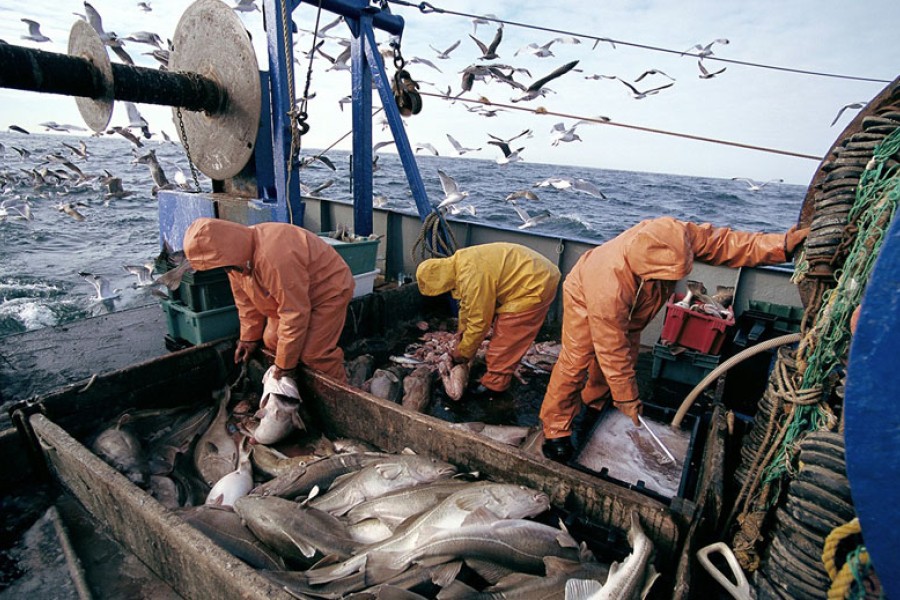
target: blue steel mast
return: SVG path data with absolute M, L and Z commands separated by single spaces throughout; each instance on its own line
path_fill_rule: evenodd
M 402 34 L 404 23 L 402 17 L 389 14 L 384 3 L 364 0 L 301 0 L 306 3 L 344 17 L 351 31 L 352 87 L 353 163 L 354 230 L 359 236 L 372 234 L 372 82 L 377 89 L 420 216 L 424 220 L 433 210 L 425 192 L 424 186 L 396 104 L 374 36 L 374 29 L 380 29 L 398 37 Z M 272 164 L 267 167 L 256 162 L 260 181 L 271 179 L 275 181 L 276 203 L 275 216 L 277 220 L 302 224 L 303 205 L 300 201 L 298 164 L 290 155 L 292 126 L 291 102 L 294 92 L 294 79 L 290 78 L 293 42 L 289 14 L 302 2 L 287 0 L 264 0 L 270 73 L 269 79 Z M 292 4 L 288 12 L 286 2 Z

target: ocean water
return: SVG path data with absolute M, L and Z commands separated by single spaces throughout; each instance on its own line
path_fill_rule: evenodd
M 18 196 L 31 202 L 33 220 L 10 218 L 0 221 L 0 336 L 62 324 L 111 310 L 105 305 L 94 303 L 95 290 L 78 272 L 88 272 L 106 277 L 120 293 L 111 309 L 120 310 L 158 302 L 146 288 L 135 288 L 136 278 L 122 267 L 150 262 L 159 254 L 158 209 L 148 166 L 134 163 L 133 145 L 122 138 L 0 133 L 0 201 Z M 600 244 L 641 220 L 662 215 L 751 231 L 783 231 L 796 222 L 807 188 L 795 185 L 769 185 L 754 193 L 742 181 L 562 166 L 522 162 L 501 166 L 490 160 L 418 155 L 417 160 L 430 200 L 436 204 L 443 196 L 437 171 L 442 170 L 455 179 L 470 196 L 459 204 L 475 206 L 475 215 L 449 217 L 506 226 L 518 226 L 523 222 L 504 198 L 515 190 L 530 189 L 539 195 L 538 201 L 520 200 L 518 204 L 532 214 L 545 209 L 553 216 L 532 229 L 536 232 L 594 240 Z M 67 168 L 44 159 L 53 152 L 63 155 L 87 175 L 105 175 L 104 170 L 122 179 L 124 189 L 134 193 L 104 205 L 104 191 L 99 183 L 77 189 L 52 182 L 36 186 L 31 170 Z M 381 151 L 374 176 L 374 195 L 386 197 L 385 207 L 416 215 L 416 209 L 398 156 Z M 330 150 L 327 155 L 338 168 L 334 172 L 317 162 L 301 172 L 301 182 L 313 189 L 331 179 L 335 182 L 317 195 L 351 203 L 348 152 Z M 148 141 L 140 153 L 153 148 L 170 182 L 179 170 L 190 178 L 188 161 L 180 144 Z M 602 190 L 607 200 L 576 192 L 532 187 L 548 177 L 573 177 L 588 180 Z M 64 202 L 85 204 L 76 208 L 86 217 L 80 222 L 56 208 Z M 77 157 L 63 142 L 77 147 L 82 140 L 87 144 L 88 158 Z M 201 189 L 211 191 L 211 181 L 201 176 Z M 314 155 L 316 150 L 303 148 L 302 156 Z M 16 148 L 31 153 L 24 157 Z

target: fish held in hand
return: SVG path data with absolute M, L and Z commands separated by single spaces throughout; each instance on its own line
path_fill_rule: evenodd
M 468 383 L 469 375 L 469 366 L 466 364 L 459 364 L 451 366 L 447 363 L 453 363 L 447 354 L 447 359 L 441 361 L 438 365 L 438 370 L 447 395 L 451 400 L 458 401 L 462 398 Z
M 291 401 L 285 397 L 277 394 L 270 394 L 263 397 L 260 403 L 260 408 L 256 415 L 260 419 L 260 423 L 253 432 L 253 439 L 256 444 L 273 444 L 282 440 L 296 430 L 304 430 L 305 426 L 299 414 L 300 403 Z

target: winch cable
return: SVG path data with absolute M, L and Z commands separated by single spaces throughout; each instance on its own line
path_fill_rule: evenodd
M 485 99 L 470 99 L 458 97 L 449 97 L 445 95 L 419 91 L 420 95 L 438 98 L 448 101 L 455 101 L 499 107 L 505 109 L 541 115 L 549 115 L 573 119 L 578 119 L 592 123 L 617 127 L 705 142 L 712 143 L 794 157 L 814 160 L 818 162 L 823 160 L 823 156 L 818 156 L 783 150 L 700 136 L 622 123 L 602 118 L 583 116 L 560 112 L 550 111 L 542 107 L 533 109 L 520 106 L 493 102 Z
M 307 108 L 313 70 L 313 60 L 318 33 L 322 8 L 322 0 L 319 0 L 312 38 L 312 47 L 309 54 L 309 59 L 304 91 L 300 99 L 300 108 L 296 104 L 293 70 L 293 52 L 288 43 L 289 23 L 287 7 L 287 2 L 281 2 L 281 17 L 282 37 L 284 41 L 283 51 L 285 60 L 290 109 L 288 113 L 291 124 L 291 136 L 290 147 L 286 167 L 286 175 L 285 194 L 290 195 L 290 186 L 294 162 L 302 147 L 302 136 L 309 131 Z M 290 199 L 286 197 L 285 202 L 288 212 L 290 223 L 295 223 Z
M 428 2 L 411 3 L 405 0 L 386 0 L 391 4 L 419 9 L 422 14 L 443 14 L 497 23 L 501 25 L 509 25 L 522 28 L 594 40 L 596 44 L 600 42 L 610 43 L 615 50 L 616 44 L 656 52 L 701 58 L 705 60 L 714 61 L 756 68 L 762 68 L 784 72 L 849 80 L 883 83 L 890 83 L 891 80 L 867 77 L 838 74 L 815 71 L 722 58 L 712 55 L 705 55 L 638 43 L 597 36 L 592 34 L 584 34 L 567 30 L 545 27 L 522 22 L 512 21 L 490 16 L 485 16 L 455 11 L 437 7 Z

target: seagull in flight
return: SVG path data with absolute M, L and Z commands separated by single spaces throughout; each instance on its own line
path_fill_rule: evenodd
M 533 227 L 538 224 L 551 218 L 552 214 L 547 210 L 543 210 L 532 216 L 523 208 L 518 206 L 514 200 L 510 202 L 514 209 L 522 221 L 522 224 L 518 226 L 518 229 L 525 229 Z
M 504 156 L 496 160 L 496 163 L 500 165 L 504 165 L 515 162 L 518 162 L 522 160 L 519 153 L 524 150 L 524 147 L 518 149 L 512 152 L 507 142 L 494 140 L 489 140 L 488 143 L 497 146 L 502 151 Z
M 640 82 L 644 78 L 650 75 L 654 75 L 658 74 L 663 76 L 674 82 L 675 79 L 664 72 L 660 70 L 656 69 L 647 70 L 634 80 L 634 83 Z
M 520 97 L 511 99 L 512 102 L 518 102 L 531 100 L 544 95 L 549 91 L 544 85 L 570 71 L 580 62 L 576 60 L 565 64 L 547 75 L 533 82 L 526 88 L 523 85 L 524 92 Z
M 698 61 L 698 65 L 700 72 L 699 78 L 704 79 L 710 79 L 722 73 L 726 70 L 726 67 L 714 72 L 710 72 L 703 66 L 702 59 Z
M 580 44 L 581 40 L 576 37 L 558 37 L 542 45 L 533 42 L 517 50 L 514 54 L 516 56 L 520 53 L 525 53 L 540 58 L 555 56 L 550 49 L 551 44 L 557 43 Z
M 21 36 L 23 39 L 40 43 L 53 41 L 49 37 L 45 36 L 40 30 L 40 23 L 31 19 L 23 18 L 20 20 L 27 24 L 29 29 L 28 35 Z
M 123 265 L 124 270 L 132 274 L 137 278 L 137 282 L 134 284 L 134 287 L 148 287 L 155 284 L 155 278 L 153 277 L 154 263 L 149 262 L 141 265 Z
M 102 303 L 109 311 L 114 309 L 113 301 L 120 296 L 121 289 L 113 289 L 108 279 L 102 276 L 86 272 L 79 272 L 78 274 L 94 286 L 97 294 L 93 299 L 93 304 Z
M 518 190 L 513 192 L 506 196 L 505 201 L 514 203 L 514 201 L 519 199 L 534 200 L 536 201 L 539 200 L 538 196 L 533 192 L 529 190 Z
M 575 133 L 575 129 L 582 124 L 591 124 L 591 121 L 579 120 L 570 127 L 567 128 L 563 122 L 560 122 L 554 125 L 551 130 L 552 146 L 557 146 L 562 142 L 582 141 L 582 138 Z
M 643 91 L 639 91 L 632 85 L 626 81 L 620 78 L 616 78 L 621 82 L 628 87 L 633 98 L 639 100 L 655 94 L 662 90 L 673 86 L 675 83 L 669 83 L 665 85 Z
M 459 187 L 456 180 L 439 169 L 438 173 L 443 191 L 445 195 L 437 207 L 439 209 L 446 208 L 464 199 L 469 195 L 469 191 L 460 191 Z
M 834 126 L 840 118 L 844 111 L 849 109 L 854 110 L 862 109 L 866 106 L 866 102 L 855 102 L 850 104 L 846 105 L 840 109 L 831 124 L 831 126 Z
M 552 177 L 536 183 L 535 182 L 534 187 L 552 187 L 555 189 L 585 193 L 605 200 L 607 198 L 595 184 L 580 178 L 560 177 Z
M 33 220 L 30 204 L 25 200 L 18 196 L 5 199 L 0 203 L 0 222 L 4 221 L 8 218 L 20 218 L 29 221 Z
M 697 50 L 697 55 L 700 59 L 713 55 L 712 46 L 717 43 L 719 44 L 726 45 L 730 43 L 728 39 L 722 38 L 718 38 L 704 46 L 700 44 L 695 44 L 680 54 L 685 55 L 693 50 Z
M 470 148 L 464 147 L 454 138 L 450 134 L 446 134 L 446 136 L 458 154 L 459 155 L 463 155 L 468 152 L 480 151 L 483 148 Z
M 783 183 L 783 179 L 773 179 L 765 182 L 759 183 L 747 178 L 743 178 L 733 177 L 732 180 L 735 181 L 742 181 L 748 184 L 748 188 L 750 191 L 757 192 L 767 185 L 771 183 Z
M 76 207 L 86 207 L 89 205 L 79 201 L 74 203 L 68 202 L 62 203 L 56 207 L 58 211 L 66 213 L 77 221 L 83 221 L 87 218 L 82 213 L 78 211 Z
M 502 39 L 503 33 L 503 26 L 497 28 L 497 30 L 493 39 L 489 45 L 486 45 L 471 34 L 468 36 L 473 39 L 480 49 L 482 53 L 480 59 L 487 60 L 493 60 L 499 58 L 499 56 L 496 51 Z
M 415 152 L 418 152 L 420 150 L 426 150 L 432 154 L 438 157 L 439 153 L 437 150 L 432 144 L 428 143 L 417 143 L 416 146 Z
M 437 53 L 436 58 L 441 59 L 450 59 L 450 53 L 457 48 L 460 44 L 460 40 L 457 40 L 446 49 L 444 50 L 440 50 L 431 45 L 428 46 Z
M 492 24 L 489 19 L 497 20 L 497 15 L 488 13 L 482 16 L 485 18 L 476 18 L 472 20 L 473 24 L 473 34 L 477 33 L 477 28 L 479 24 L 486 25 Z M 500 26 L 502 29 L 502 22 Z
M 150 12 L 152 11 L 152 7 L 150 6 L 150 2 L 148 2 L 143 1 L 137 3 L 138 8 L 139 8 L 144 12 Z

